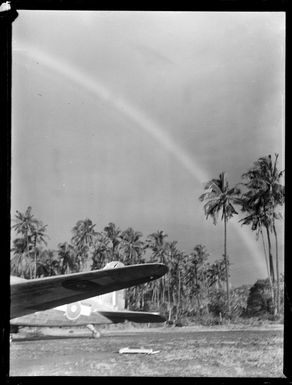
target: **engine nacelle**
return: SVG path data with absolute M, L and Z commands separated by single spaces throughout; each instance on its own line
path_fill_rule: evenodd
M 118 261 L 114 261 L 107 263 L 103 269 L 111 269 L 123 267 L 125 266 L 122 262 Z

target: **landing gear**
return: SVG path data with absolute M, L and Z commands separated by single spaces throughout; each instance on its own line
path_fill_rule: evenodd
M 99 338 L 101 337 L 101 333 L 97 331 L 93 325 L 92 324 L 89 324 L 85 326 L 92 332 L 92 337 L 95 338 Z

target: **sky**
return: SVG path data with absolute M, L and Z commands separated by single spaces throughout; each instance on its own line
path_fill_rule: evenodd
M 188 253 L 198 244 L 206 245 L 210 262 L 223 257 L 223 223 L 214 224 L 205 218 L 202 204 L 198 198 L 203 192 L 205 183 L 225 171 L 231 187 L 241 181 L 241 177 L 260 156 L 279 153 L 279 169 L 284 169 L 285 37 L 285 12 L 194 12 L 21 11 L 13 24 L 12 111 L 12 170 L 11 217 L 17 210 L 24 212 L 29 205 L 34 215 L 48 226 L 48 247 L 56 249 L 59 242 L 71 241 L 71 231 L 77 220 L 89 218 L 96 224 L 96 230 L 101 231 L 111 221 L 123 230 L 130 227 L 143 233 L 143 238 L 158 230 L 165 230 L 169 241 L 178 240 L 178 248 Z M 250 229 L 237 223 L 242 216 L 238 215 L 229 221 L 227 237 L 232 286 L 253 282 L 267 276 L 262 246 Z M 281 265 L 283 270 L 283 220 L 278 225 Z

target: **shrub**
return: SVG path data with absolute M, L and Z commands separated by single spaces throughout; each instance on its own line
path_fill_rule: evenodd
M 250 288 L 245 315 L 249 317 L 263 316 L 264 314 L 273 313 L 272 300 L 270 284 L 268 279 L 257 280 L 255 284 Z
M 283 312 L 284 295 L 283 294 L 283 282 L 280 282 L 280 295 L 281 303 L 280 312 L 278 316 L 274 316 L 274 306 L 272 298 L 272 294 L 269 279 L 260 279 L 262 280 L 257 280 L 255 284 L 250 288 L 250 290 L 247 302 L 247 307 L 244 315 L 248 317 L 260 316 L 270 320 L 280 320 Z

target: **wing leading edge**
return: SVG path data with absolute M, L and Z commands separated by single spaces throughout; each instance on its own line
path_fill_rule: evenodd
M 120 267 L 83 273 L 78 273 L 30 280 L 11 282 L 11 305 L 10 318 L 20 317 L 24 315 L 52 308 L 73 302 L 129 287 L 138 285 L 159 278 L 165 274 L 168 269 L 164 264 L 156 263 L 144 264 Z

